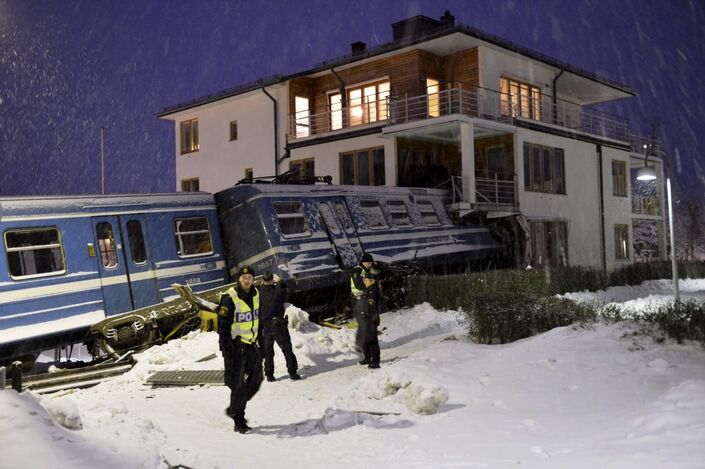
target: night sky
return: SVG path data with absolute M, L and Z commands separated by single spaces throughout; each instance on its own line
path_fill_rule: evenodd
M 351 2 L 315 0 L 268 2 L 264 1 L 150 0 L 0 0 L 0 196 L 100 193 L 100 127 L 105 126 L 106 193 L 167 192 L 175 190 L 175 157 L 173 123 L 154 117 L 164 108 L 272 75 L 295 73 L 349 53 L 350 43 L 363 40 L 371 47 L 391 41 L 391 24 L 419 13 L 437 19 L 449 9 L 459 23 L 467 24 L 636 89 L 640 96 L 611 105 L 606 109 L 629 118 L 632 126 L 648 134 L 657 125 L 673 163 L 674 181 L 681 195 L 705 196 L 705 0 L 491 0 L 407 1 L 375 0 Z

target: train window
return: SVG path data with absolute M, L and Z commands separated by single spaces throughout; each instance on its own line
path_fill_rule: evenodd
M 128 238 L 133 262 L 136 264 L 144 264 L 147 260 L 147 255 L 144 237 L 143 235 L 142 224 L 137 220 L 129 220 L 127 223 L 127 228 Z
M 98 243 L 100 256 L 103 267 L 110 269 L 117 267 L 118 261 L 116 246 L 113 229 L 111 224 L 107 222 L 100 222 L 96 224 L 96 232 Z
M 42 229 L 33 229 L 11 230 L 6 231 L 4 237 L 10 275 L 12 279 L 32 278 L 37 276 L 58 275 L 66 272 L 62 245 L 59 230 L 55 228 L 46 228 Z
M 205 217 L 197 217 L 199 218 L 177 219 L 174 220 L 174 232 L 177 249 L 177 253 L 179 257 L 186 257 L 212 254 L 213 252 L 211 237 L 208 221 Z
M 426 200 L 417 200 L 417 204 L 422 217 L 423 225 L 431 226 L 436 225 L 440 225 L 439 219 L 435 209 L 433 205 L 430 201 Z
M 303 213 L 303 208 L 301 202 L 274 202 L 273 205 L 283 237 L 284 236 L 304 236 L 310 234 L 309 228 Z
M 367 220 L 369 228 L 377 229 L 389 227 L 386 222 L 380 205 L 377 200 L 369 199 L 360 199 L 360 206 Z
M 412 226 L 409 215 L 408 210 L 403 200 L 388 200 L 386 204 L 395 226 L 399 227 Z

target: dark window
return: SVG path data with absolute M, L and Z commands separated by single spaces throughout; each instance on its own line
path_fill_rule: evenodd
M 542 146 L 529 143 L 524 143 L 524 184 L 525 190 L 531 191 L 560 194 L 565 194 L 564 153 L 562 149 Z
M 54 228 L 15 230 L 5 232 L 4 238 L 10 276 L 15 279 L 40 275 L 58 275 L 66 272 L 66 267 L 64 261 L 63 250 L 59 230 Z
M 200 190 L 199 187 L 199 178 L 192 178 L 190 179 L 186 179 L 181 181 L 181 188 L 183 192 L 197 192 Z
M 291 161 L 289 165 L 290 170 L 296 170 L 298 174 L 300 179 L 307 178 L 311 178 L 315 177 L 315 162 L 314 158 L 308 158 L 306 159 Z
M 144 237 L 143 235 L 142 224 L 137 220 L 129 220 L 127 223 L 127 227 L 128 239 L 132 256 L 132 259 L 135 264 L 144 264 L 147 260 L 147 255 Z
M 567 230 L 567 224 L 564 222 L 542 221 L 533 221 L 530 223 L 531 231 L 532 257 L 532 264 L 537 265 L 568 266 Z
M 408 210 L 403 200 L 388 200 L 386 204 L 395 226 L 399 227 L 412 226 L 409 215 Z
M 234 141 L 238 139 L 238 125 L 237 121 L 231 121 L 230 124 L 230 141 Z
M 615 251 L 615 259 L 620 260 L 625 260 L 629 259 L 630 255 L 629 242 L 629 226 L 626 224 L 615 224 L 614 227 Z
M 118 263 L 117 248 L 114 233 L 112 226 L 109 222 L 100 222 L 96 224 L 96 236 L 98 241 L 99 253 L 103 267 L 110 269 L 117 267 Z
M 245 179 L 250 180 L 250 181 L 253 180 L 253 169 L 251 168 L 246 168 L 245 171 Z
M 306 220 L 303 213 L 302 202 L 275 202 L 273 205 L 281 231 L 282 235 L 287 236 L 302 236 L 310 234 Z
M 341 178 L 341 184 L 360 185 L 385 185 L 385 168 L 384 147 L 360 150 L 354 152 L 342 153 L 340 156 Z
M 627 195 L 626 162 L 618 160 L 612 160 L 612 173 L 613 191 L 613 195 L 616 196 L 626 197 Z
M 438 216 L 432 202 L 425 200 L 418 200 L 417 203 L 422 219 L 424 225 L 431 226 L 440 224 Z
M 191 119 L 180 123 L 181 147 L 181 154 L 199 151 L 198 126 L 198 119 Z
M 211 254 L 213 251 L 210 231 L 208 221 L 205 217 L 197 217 L 199 218 L 174 219 L 174 233 L 178 257 L 184 257 Z
M 380 205 L 377 200 L 367 199 L 362 199 L 360 202 L 360 207 L 366 218 L 367 222 L 369 228 L 377 229 L 378 228 L 384 228 L 388 227 L 387 223 L 385 219 Z

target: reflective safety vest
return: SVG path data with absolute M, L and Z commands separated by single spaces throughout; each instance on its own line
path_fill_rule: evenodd
M 351 291 L 352 295 L 356 298 L 360 298 L 364 292 L 357 288 L 353 279 L 354 275 L 358 270 L 361 279 L 364 279 L 366 275 L 366 272 L 364 268 L 358 266 L 354 268 L 353 273 L 350 280 Z
M 230 296 L 233 301 L 235 307 L 234 318 L 231 328 L 231 335 L 233 340 L 239 336 L 241 341 L 248 344 L 254 343 L 257 338 L 259 326 L 259 310 L 260 302 L 259 293 L 253 285 L 253 288 L 255 293 L 252 298 L 253 309 L 250 309 L 249 305 L 238 296 L 235 288 L 231 287 L 224 293 Z

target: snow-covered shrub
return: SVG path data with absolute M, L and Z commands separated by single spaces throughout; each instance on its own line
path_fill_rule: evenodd
M 645 319 L 650 322 L 658 325 L 667 335 L 681 343 L 685 340 L 690 340 L 699 341 L 705 348 L 705 303 L 692 300 L 687 300 L 682 302 L 666 304 L 658 307 L 653 311 L 645 315 Z

